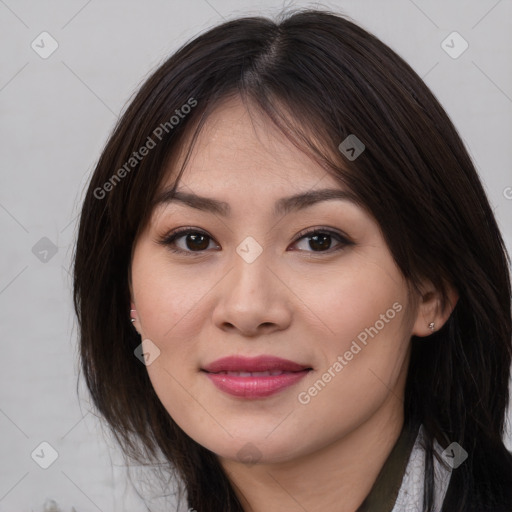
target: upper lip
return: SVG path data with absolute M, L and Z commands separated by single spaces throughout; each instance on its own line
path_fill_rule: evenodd
M 310 366 L 301 364 L 288 360 L 268 355 L 263 355 L 256 357 L 230 356 L 218 359 L 203 367 L 202 369 L 210 373 L 226 371 L 255 372 L 274 371 L 278 370 L 282 371 L 297 372 L 312 368 Z

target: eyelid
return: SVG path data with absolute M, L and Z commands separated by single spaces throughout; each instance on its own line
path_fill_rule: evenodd
M 354 243 L 348 235 L 338 229 L 332 228 L 325 226 L 321 226 L 317 227 L 313 227 L 307 228 L 298 233 L 295 239 L 292 243 L 294 244 L 301 239 L 308 235 L 312 236 L 316 233 L 322 233 L 332 235 L 345 245 L 353 245 Z M 321 251 L 318 253 L 324 252 L 328 252 L 326 251 Z
M 162 236 L 157 238 L 156 242 L 168 248 L 170 248 L 171 243 L 181 236 L 190 233 L 194 233 L 204 235 L 214 241 L 216 240 L 212 236 L 202 229 L 191 226 L 183 226 L 167 233 Z M 186 251 L 178 249 L 171 249 L 173 252 L 186 253 L 194 255 L 194 254 L 198 255 L 203 253 L 206 251 Z
M 292 243 L 292 245 L 304 238 L 311 237 L 318 233 L 326 234 L 336 239 L 339 243 L 341 247 L 333 249 L 331 248 L 325 251 L 300 251 L 303 252 L 320 255 L 325 254 L 331 254 L 347 246 L 355 244 L 348 235 L 336 228 L 332 228 L 325 226 L 318 226 L 306 228 L 297 234 Z M 204 235 L 216 243 L 215 239 L 205 230 L 191 226 L 183 226 L 169 232 L 156 240 L 157 243 L 164 246 L 173 252 L 193 256 L 200 256 L 207 252 L 207 250 L 197 251 L 189 251 L 171 247 L 174 241 L 184 235 L 191 233 Z

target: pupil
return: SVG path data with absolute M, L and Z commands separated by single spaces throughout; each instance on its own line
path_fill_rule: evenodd
M 207 248 L 209 244 L 206 236 L 202 234 L 189 234 L 187 237 L 187 245 L 188 249 L 195 250 L 200 250 L 205 249 Z M 202 243 L 197 244 L 198 239 L 201 239 L 199 238 L 203 238 L 203 243 L 201 244 Z M 192 246 L 188 241 L 192 240 Z M 206 240 L 206 245 L 205 243 Z
M 330 245 L 330 235 L 326 234 L 322 234 L 318 235 L 319 234 L 309 237 L 311 238 L 309 243 L 311 248 L 315 250 L 314 244 L 318 244 L 316 248 L 321 250 L 324 249 L 329 249 Z M 322 241 L 317 241 L 322 238 Z

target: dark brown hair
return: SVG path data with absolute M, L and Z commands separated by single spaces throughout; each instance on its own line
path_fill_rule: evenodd
M 350 189 L 379 223 L 387 243 L 403 275 L 414 288 L 425 278 L 445 293 L 448 283 L 458 291 L 459 300 L 446 325 L 426 342 L 412 338 L 412 351 L 404 404 L 406 422 L 421 421 L 427 435 L 426 500 L 423 511 L 431 511 L 433 491 L 433 440 L 445 447 L 455 440 L 470 454 L 466 462 L 454 471 L 444 510 L 452 512 L 512 510 L 512 459 L 503 442 L 511 359 L 511 294 L 507 255 L 496 221 L 472 162 L 452 122 L 419 76 L 389 47 L 344 17 L 323 11 L 305 10 L 282 16 L 277 22 L 259 16 L 236 19 L 215 27 L 184 45 L 147 79 L 118 122 L 105 147 L 91 179 L 82 209 L 74 265 L 74 303 L 78 319 L 82 370 L 92 399 L 126 454 L 142 464 L 164 459 L 183 483 L 189 506 L 199 511 L 231 512 L 243 510 L 216 456 L 190 438 L 171 419 L 153 389 L 145 367 L 133 354 L 141 340 L 129 322 L 130 297 L 128 280 L 133 243 L 152 212 L 155 197 L 171 157 L 181 148 L 186 136 L 197 135 L 212 109 L 229 95 L 238 95 L 277 125 L 293 143 L 315 159 L 346 188 Z M 357 159 L 349 162 L 336 147 L 352 133 L 367 146 Z M 157 144 L 142 158 L 129 161 L 150 139 Z

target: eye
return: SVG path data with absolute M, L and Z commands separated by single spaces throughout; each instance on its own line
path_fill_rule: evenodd
M 299 249 L 308 252 L 307 246 L 308 247 L 313 250 L 310 252 L 333 252 L 338 251 L 349 245 L 353 245 L 353 242 L 351 241 L 345 236 L 340 233 L 328 229 L 320 228 L 300 233 L 298 239 L 293 243 L 296 244 L 302 240 L 304 240 L 306 248 Z M 331 250 L 332 246 L 332 240 L 334 239 L 338 242 L 338 246 Z
M 210 243 L 211 237 L 201 230 L 185 227 L 170 233 L 157 242 L 165 246 L 174 253 L 184 253 L 188 255 L 194 255 L 191 253 L 200 253 L 208 249 Z M 183 243 L 179 247 L 178 242 L 183 238 Z

